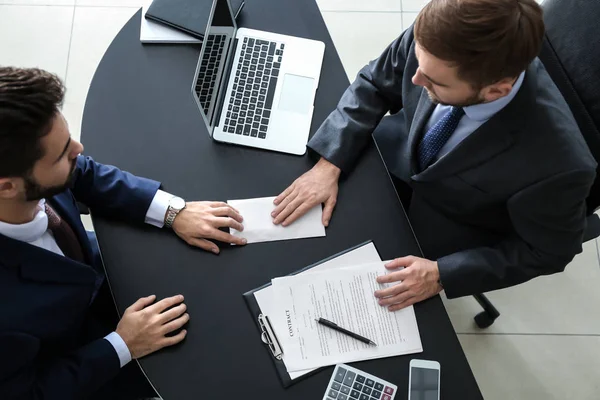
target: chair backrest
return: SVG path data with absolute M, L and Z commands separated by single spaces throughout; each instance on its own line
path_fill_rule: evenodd
M 545 0 L 543 4 L 546 33 L 540 57 L 549 74 L 561 92 L 569 106 L 594 158 L 600 162 L 600 21 L 600 0 Z M 600 166 L 596 178 L 587 201 L 589 215 L 600 206 Z

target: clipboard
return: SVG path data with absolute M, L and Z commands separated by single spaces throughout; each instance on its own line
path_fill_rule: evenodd
M 270 282 L 262 286 L 254 289 L 243 294 L 246 304 L 258 329 L 257 339 L 262 341 L 270 355 L 278 375 L 283 387 L 287 388 L 293 384 L 317 373 L 327 367 L 321 367 L 310 372 L 295 379 L 291 378 L 287 370 L 283 360 L 283 350 L 270 322 L 269 317 L 262 312 L 255 297 L 254 293 L 272 285 Z M 288 276 L 296 275 L 311 269 L 367 245 L 372 244 L 379 255 L 379 251 L 371 239 L 353 247 L 345 250 L 290 274 Z

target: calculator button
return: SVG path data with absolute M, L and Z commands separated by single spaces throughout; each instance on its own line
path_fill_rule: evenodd
M 350 395 L 351 399 L 359 399 L 360 394 L 361 393 L 355 390 L 352 390 L 351 394 Z
M 338 392 L 332 389 L 331 389 L 328 394 L 328 396 L 334 399 L 337 399 L 338 395 Z
M 378 391 L 383 391 L 384 387 L 384 385 L 380 383 L 375 383 L 375 389 Z
M 344 368 L 340 367 L 338 367 L 336 371 L 336 374 L 334 378 L 334 381 L 341 383 L 343 382 L 346 371 Z
M 341 387 L 341 385 L 339 383 L 335 382 L 333 382 L 331 386 L 332 388 L 333 389 L 339 391 Z
M 369 396 L 365 394 L 361 394 L 360 398 L 358 399 L 361 400 L 370 400 Z
M 364 386 L 357 382 L 353 385 L 353 388 L 358 391 L 361 391 L 363 387 Z
M 382 398 L 382 400 L 390 400 L 392 399 L 390 395 L 384 394 Z
M 384 393 L 391 395 L 394 393 L 394 389 L 391 388 L 386 386 L 384 390 Z
M 346 375 L 343 383 L 348 386 L 352 386 L 354 382 L 355 376 L 356 378 L 356 373 L 352 372 L 353 371 L 348 371 Z
M 365 382 L 366 378 L 364 376 L 360 375 L 358 375 L 356 379 L 359 383 L 363 384 Z
M 370 395 L 372 391 L 372 389 L 366 386 L 363 389 L 363 393 L 366 393 L 364 394 Z
M 346 400 L 349 398 L 345 395 L 340 393 L 338 396 L 337 400 Z
M 374 385 L 374 381 L 371 379 L 367 379 L 366 382 L 366 386 L 368 386 L 372 388 Z
M 372 394 L 371 392 L 371 396 L 378 400 L 379 399 L 381 398 L 382 392 L 376 390 L 373 390 Z
M 349 394 L 351 389 L 348 386 L 342 385 L 340 392 L 347 395 Z

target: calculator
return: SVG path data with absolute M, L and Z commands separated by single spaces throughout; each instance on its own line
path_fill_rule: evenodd
M 379 378 L 344 364 L 336 365 L 324 396 L 322 400 L 393 400 L 397 391 L 397 386 Z

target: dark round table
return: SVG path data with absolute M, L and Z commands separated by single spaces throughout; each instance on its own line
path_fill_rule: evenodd
M 186 340 L 180 344 L 141 359 L 140 364 L 155 388 L 165 400 L 198 399 L 321 399 L 333 370 L 329 367 L 287 389 L 282 387 L 255 323 L 244 302 L 242 294 L 266 283 L 273 277 L 285 275 L 367 240 L 373 240 L 384 259 L 421 253 L 376 147 L 371 144 L 349 176 L 342 177 L 338 204 L 326 237 L 249 245 L 241 248 L 226 248 L 217 256 L 190 247 L 166 229 L 160 230 L 150 226 L 130 226 L 118 221 L 93 218 L 107 274 L 118 308 L 121 312 L 140 297 L 155 293 L 160 298 L 180 293 L 185 295 L 191 319 Z M 222 200 L 260 197 L 276 195 L 315 163 L 310 155 L 301 157 L 215 143 L 208 135 L 190 91 L 200 48 L 192 45 L 143 45 L 139 42 L 140 16 L 139 11 L 122 29 L 105 54 L 94 76 L 84 110 L 82 136 L 88 155 L 103 163 L 116 165 L 133 173 L 161 181 L 165 190 L 191 200 Z M 442 399 L 480 399 L 481 395 L 440 298 L 435 297 L 415 307 L 424 350 L 422 354 L 356 363 L 355 367 L 399 385 L 398 400 L 407 398 L 409 362 L 411 358 L 434 359 L 442 364 Z M 241 26 L 325 41 L 326 49 L 311 131 L 311 135 L 332 110 L 349 83 L 317 6 L 314 0 L 248 0 L 240 22 Z

